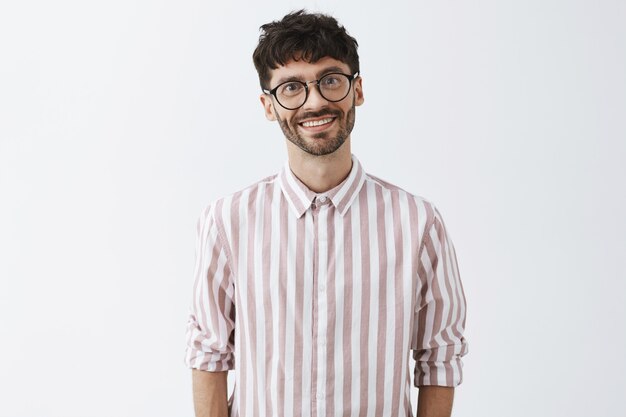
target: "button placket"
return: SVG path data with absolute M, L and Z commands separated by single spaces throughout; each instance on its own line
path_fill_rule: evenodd
M 325 384 L 327 376 L 323 365 L 327 362 L 327 332 L 328 308 L 327 301 L 328 283 L 327 285 L 328 248 L 327 223 L 333 220 L 329 215 L 329 206 L 330 200 L 327 196 L 321 195 L 315 197 L 313 204 L 317 207 L 313 211 L 313 216 L 315 224 L 315 271 L 314 278 L 317 283 L 317 290 L 314 295 L 314 313 L 315 321 L 313 333 L 314 335 L 313 353 L 316 357 L 316 363 L 317 367 L 312 387 L 313 391 L 313 406 L 315 410 L 319 405 L 314 402 L 323 402 L 326 398 Z

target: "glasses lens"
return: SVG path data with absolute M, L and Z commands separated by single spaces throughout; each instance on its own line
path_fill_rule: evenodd
M 276 96 L 279 103 L 284 107 L 290 109 L 294 109 L 303 105 L 306 99 L 306 86 L 304 83 L 296 81 L 292 81 L 281 84 L 277 89 Z
M 339 101 L 346 97 L 349 92 L 350 86 L 350 79 L 344 74 L 336 73 L 332 73 L 326 75 L 320 79 L 319 84 L 321 94 L 326 100 L 334 102 Z

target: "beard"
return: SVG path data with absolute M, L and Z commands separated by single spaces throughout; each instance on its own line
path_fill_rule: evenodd
M 287 139 L 306 153 L 316 156 L 321 156 L 330 154 L 339 149 L 350 135 L 355 123 L 355 107 L 354 102 L 347 114 L 340 110 L 332 109 L 306 113 L 300 117 L 292 119 L 294 125 L 290 125 L 286 119 L 276 118 L 279 124 L 283 133 Z M 338 125 L 338 130 L 336 135 L 332 138 L 330 132 L 320 132 L 311 135 L 313 139 L 306 139 L 298 132 L 298 121 L 308 118 L 319 117 L 328 115 L 335 117 L 335 121 Z

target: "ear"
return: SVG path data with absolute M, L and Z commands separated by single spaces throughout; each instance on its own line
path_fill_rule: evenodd
M 359 106 L 363 104 L 364 102 L 364 98 L 362 86 L 362 80 L 361 76 L 359 76 L 352 82 L 354 83 L 354 87 L 355 95 L 354 104 L 355 106 Z
M 264 93 L 260 95 L 260 100 L 262 105 L 264 109 L 265 117 L 270 121 L 274 121 L 276 120 L 276 116 L 274 113 L 274 107 L 271 95 Z

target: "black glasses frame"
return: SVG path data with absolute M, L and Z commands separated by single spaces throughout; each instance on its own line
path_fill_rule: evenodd
M 276 100 L 280 106 L 287 110 L 295 110 L 303 106 L 306 102 L 308 100 L 309 90 L 308 84 L 315 83 L 318 91 L 321 96 L 326 100 L 330 102 L 338 102 L 344 99 L 350 92 L 353 80 L 357 78 L 360 74 L 358 70 L 357 72 L 352 75 L 339 72 L 334 72 L 326 74 L 317 80 L 305 81 L 292 80 L 281 83 L 271 90 L 263 89 L 262 90 L 265 94 L 269 94 L 273 96 Z M 320 87 L 320 81 L 326 77 L 332 75 L 341 75 L 346 77 L 349 81 L 349 85 L 346 94 L 342 98 L 335 100 L 331 100 L 324 96 Z M 284 106 L 277 97 L 276 92 L 279 88 L 285 84 L 291 83 L 295 82 L 303 85 L 305 89 L 305 98 L 303 102 L 300 106 L 294 107 L 292 108 Z

